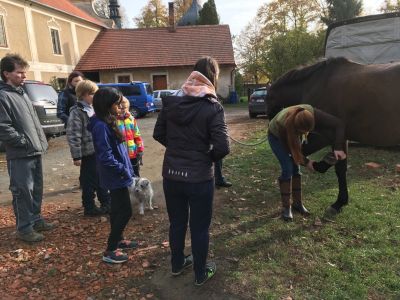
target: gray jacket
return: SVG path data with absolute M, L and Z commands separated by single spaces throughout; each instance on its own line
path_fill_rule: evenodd
M 88 112 L 90 115 L 90 109 L 88 105 L 81 101 L 79 101 L 70 109 L 66 132 L 71 154 L 73 160 L 81 160 L 83 156 L 88 156 L 94 154 L 94 148 L 93 144 L 92 135 L 87 129 L 87 125 L 89 121 Z
M 0 81 L 0 140 L 5 146 L 7 160 L 40 155 L 46 151 L 48 147 L 47 141 L 36 112 L 31 101 L 21 87 L 17 88 Z

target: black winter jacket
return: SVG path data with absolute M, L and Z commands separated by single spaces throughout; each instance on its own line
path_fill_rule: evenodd
M 174 180 L 194 183 L 207 181 L 214 177 L 213 166 L 213 162 L 220 160 L 228 154 L 230 150 L 223 108 L 215 98 L 208 96 L 202 98 L 187 96 L 168 96 L 163 101 L 163 108 L 159 115 L 154 129 L 153 138 L 166 147 L 162 174 L 164 178 Z
M 62 120 L 65 125 L 65 127 L 67 126 L 68 118 L 69 118 L 70 110 L 76 103 L 77 102 L 77 98 L 75 93 L 75 89 L 73 88 L 68 87 L 63 91 L 59 94 L 58 98 L 57 107 L 57 117 Z
M 6 154 L 7 160 L 40 155 L 46 151 L 48 147 L 47 141 L 36 112 L 32 102 L 24 92 L 22 88 L 15 88 L 1 81 L 0 82 L 0 141 L 5 144 Z

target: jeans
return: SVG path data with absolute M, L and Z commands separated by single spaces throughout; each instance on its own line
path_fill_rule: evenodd
M 209 245 L 209 229 L 211 221 L 214 190 L 214 183 L 212 179 L 201 183 L 195 183 L 181 182 L 164 179 L 163 184 L 168 214 L 170 223 L 169 234 L 169 239 L 171 251 L 171 263 L 173 267 L 178 269 L 184 264 L 184 255 L 185 239 L 188 222 L 190 227 L 192 252 L 194 263 L 194 270 L 196 279 L 204 277 Z
M 119 241 L 123 240 L 123 232 L 131 217 L 132 213 L 129 191 L 127 187 L 125 188 L 110 190 L 111 200 L 111 204 L 110 221 L 111 229 L 108 241 L 107 251 L 113 251 L 117 249 Z
M 80 182 L 82 189 L 82 204 L 85 210 L 88 211 L 94 208 L 95 204 L 95 192 L 100 203 L 102 207 L 109 206 L 111 202 L 109 192 L 99 186 L 99 180 L 96 169 L 96 159 L 94 154 L 92 155 L 82 157 L 81 161 L 80 174 Z
M 299 166 L 295 164 L 291 155 L 286 148 L 282 143 L 279 138 L 272 134 L 268 134 L 268 140 L 271 148 L 273 152 L 277 158 L 280 164 L 282 173 L 279 179 L 282 180 L 290 180 L 292 176 L 296 175 L 300 175 L 300 171 Z
M 17 231 L 23 234 L 28 233 L 33 231 L 33 225 L 42 220 L 41 213 L 41 209 L 43 193 L 43 183 L 42 160 L 41 155 L 37 156 L 7 160 L 8 173 L 10 178 L 10 189 L 13 198 L 12 203 L 16 220 L 16 225 Z

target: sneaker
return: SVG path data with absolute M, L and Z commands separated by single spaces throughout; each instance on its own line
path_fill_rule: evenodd
M 125 240 L 121 240 L 118 244 L 118 248 L 121 249 L 133 249 L 137 248 L 138 244 L 136 241 L 132 241 L 124 239 Z
M 184 262 L 182 266 L 179 268 L 172 268 L 172 272 L 171 272 L 173 276 L 177 276 L 181 274 L 184 270 L 185 269 L 193 265 L 193 259 L 192 255 L 189 255 L 184 258 Z
M 215 184 L 216 187 L 227 187 L 227 188 L 232 186 L 232 183 L 228 181 L 225 181 L 224 179 L 224 181 L 216 183 Z
M 109 263 L 117 264 L 126 262 L 128 259 L 128 255 L 123 252 L 119 250 L 116 250 L 112 251 L 108 251 L 104 252 L 102 259 L 104 262 Z
M 203 284 L 214 276 L 216 272 L 216 265 L 214 262 L 210 262 L 206 264 L 206 272 L 203 278 L 201 279 L 196 279 L 195 281 L 195 285 L 198 286 L 202 286 Z
M 36 222 L 33 227 L 34 231 L 38 232 L 47 231 L 54 229 L 56 226 L 54 224 L 46 222 L 43 219 L 42 221 Z
M 94 208 L 89 209 L 85 209 L 84 212 L 84 216 L 98 216 L 103 214 L 102 210 L 96 206 L 92 207 Z
M 34 231 L 32 231 L 28 233 L 23 233 L 17 232 L 17 238 L 23 241 L 28 242 L 38 242 L 43 240 L 44 239 L 44 235 L 33 230 Z

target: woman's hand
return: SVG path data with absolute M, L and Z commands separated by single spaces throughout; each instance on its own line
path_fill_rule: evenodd
M 313 165 L 313 163 L 316 161 L 312 160 L 309 160 L 306 165 L 306 168 L 311 171 L 313 171 L 311 172 L 315 171 Z
M 73 163 L 75 166 L 81 166 L 81 160 L 74 160 Z
M 337 160 L 342 160 L 346 159 L 347 156 L 345 152 L 341 150 L 334 150 L 334 155 Z

